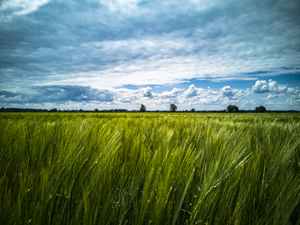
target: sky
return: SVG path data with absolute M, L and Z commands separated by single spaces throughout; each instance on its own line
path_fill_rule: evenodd
M 294 0 L 175 0 L 0 0 L 0 107 L 10 108 L 69 109 L 119 109 L 138 110 L 142 103 L 149 110 L 168 110 L 171 104 L 176 104 L 179 110 L 222 110 L 232 103 L 241 109 L 250 110 L 262 105 L 268 110 L 300 110 L 300 0 Z

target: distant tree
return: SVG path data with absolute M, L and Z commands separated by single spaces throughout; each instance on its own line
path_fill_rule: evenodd
M 161 111 L 157 110 L 155 111 L 158 113 Z
M 96 112 L 100 112 L 99 111 L 96 107 L 94 111 Z
M 3 112 L 5 112 L 5 108 L 3 106 L 1 110 Z
M 255 112 L 266 112 L 266 108 L 264 106 L 260 105 L 260 106 L 255 108 Z
M 191 112 L 195 112 L 195 109 L 193 108 L 192 107 Z
M 49 111 L 51 112 L 55 112 L 59 111 L 55 108 L 54 108 Z
M 231 113 L 232 112 L 238 112 L 239 110 L 237 106 L 233 105 L 229 105 L 227 108 L 227 111 Z
M 177 110 L 177 106 L 174 104 L 170 104 L 170 110 L 171 112 L 175 112 Z
M 145 105 L 141 104 L 140 110 L 138 111 L 142 112 L 146 112 L 146 108 Z
M 81 110 L 80 108 L 79 112 L 83 112 L 82 108 Z

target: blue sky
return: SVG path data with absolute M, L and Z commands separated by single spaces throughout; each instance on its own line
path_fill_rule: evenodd
M 230 104 L 236 105 L 241 109 L 253 109 L 261 104 L 271 110 L 300 109 L 300 0 L 248 0 L 243 1 L 233 0 L 159 0 L 37 0 L 1 0 L 0 8 L 0 107 L 79 109 L 109 109 L 113 108 L 138 109 L 142 103 L 150 110 L 168 110 L 170 104 L 175 103 L 179 110 L 219 110 L 224 109 Z

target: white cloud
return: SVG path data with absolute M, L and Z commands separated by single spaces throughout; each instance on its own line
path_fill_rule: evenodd
M 237 89 L 235 89 L 232 91 L 236 94 L 234 94 L 233 99 L 241 99 L 248 95 L 246 91 L 241 90 Z
M 269 106 L 275 105 L 274 104 L 274 102 L 272 101 L 268 101 L 264 103 L 264 105 Z
M 288 88 L 287 93 L 292 94 L 296 94 L 300 93 L 300 87 L 296 87 L 294 88 Z
M 154 96 L 152 92 L 152 88 L 151 87 L 147 87 L 145 88 L 141 88 L 139 94 L 140 92 L 140 96 L 149 98 L 153 98 Z
M 298 99 L 293 98 L 289 98 L 288 100 L 287 98 L 287 104 L 293 106 L 300 106 L 300 98 Z
M 174 89 L 170 92 L 166 91 L 161 94 L 156 95 L 160 98 L 166 99 L 167 98 L 176 98 L 180 92 L 184 90 L 185 89 L 173 88 Z
M 190 98 L 196 96 L 198 91 L 199 91 L 195 86 L 194 84 L 193 84 L 189 86 L 188 91 L 187 89 L 184 93 L 184 95 L 186 98 Z
M 270 79 L 269 82 L 269 88 L 271 92 L 279 93 L 283 93 L 287 91 L 287 85 L 278 85 L 278 83 L 277 82 Z
M 215 95 L 219 93 L 216 91 L 212 91 L 209 87 L 208 89 L 198 88 L 193 84 L 191 84 L 187 90 L 183 93 L 183 97 L 186 98 L 195 98 L 200 99 L 198 98 L 203 98 L 207 97 L 211 95 Z
M 261 80 L 257 80 L 255 84 L 252 88 L 252 91 L 255 93 L 263 93 L 267 92 L 280 93 L 284 93 L 288 91 L 287 85 L 280 85 L 276 82 L 271 79 L 269 81 Z
M 3 0 L 2 4 L 1 2 L 0 5 L 0 15 L 3 14 L 0 17 L 0 19 L 5 20 L 3 21 L 10 20 L 14 15 L 18 16 L 27 14 L 35 11 L 41 6 L 49 2 L 51 0 Z
M 269 86 L 267 81 L 262 81 L 258 80 L 252 88 L 253 92 L 256 93 L 260 93 L 269 92 Z
M 284 87 L 285 93 L 280 93 L 280 86 L 274 81 L 270 81 L 263 84 L 268 84 L 268 90 L 274 90 L 266 98 L 256 99 L 252 99 L 248 89 L 244 90 L 240 89 L 234 89 L 227 85 L 218 90 L 198 88 L 192 83 L 185 92 L 184 89 L 175 87 L 170 91 L 165 91 L 162 93 L 154 93 L 151 87 L 145 87 L 137 89 L 120 88 L 102 89 L 95 89 L 90 87 L 78 86 L 43 86 L 35 87 L 28 92 L 22 92 L 18 93 L 14 92 L 0 91 L 0 101 L 4 107 L 11 106 L 22 107 L 30 105 L 41 108 L 55 105 L 60 108 L 67 109 L 79 108 L 90 109 L 96 108 L 100 109 L 123 108 L 131 110 L 139 108 L 140 104 L 145 104 L 148 110 L 168 110 L 169 105 L 173 103 L 182 109 L 196 108 L 199 110 L 224 109 L 230 104 L 236 105 L 241 109 L 252 109 L 258 105 L 262 104 L 274 109 L 285 109 L 289 106 L 295 109 L 299 109 L 300 105 L 300 87 L 292 88 L 288 88 Z M 283 104 L 281 97 L 288 97 L 287 101 Z M 270 88 L 270 82 L 272 87 Z M 276 99 L 272 101 L 269 100 Z
M 206 98 L 202 98 L 196 101 L 195 103 L 197 103 L 199 105 L 218 105 L 222 104 L 221 99 L 217 96 L 210 96 Z
M 266 97 L 268 98 L 261 98 L 264 100 L 274 99 L 279 97 L 278 94 L 270 94 Z
M 232 97 L 233 96 L 233 92 L 230 86 L 226 86 L 220 89 L 221 94 L 222 92 L 223 97 Z

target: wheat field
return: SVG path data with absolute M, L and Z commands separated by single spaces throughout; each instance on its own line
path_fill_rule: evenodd
M 242 224 L 300 224 L 300 114 L 225 114 L 174 113 L 21 113 L 0 113 L 0 224 L 173 224 Z

